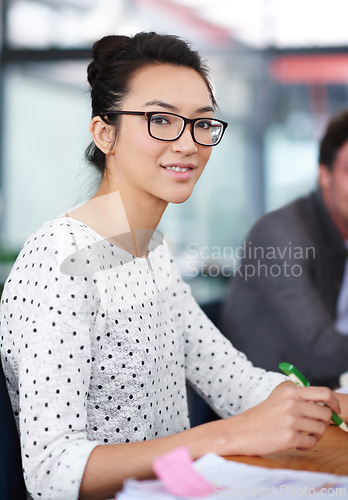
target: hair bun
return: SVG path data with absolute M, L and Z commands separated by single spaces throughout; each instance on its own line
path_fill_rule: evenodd
M 121 52 L 131 39 L 127 36 L 110 35 L 104 37 L 98 41 L 93 45 L 92 54 L 93 59 L 88 67 L 87 74 L 87 78 L 92 88 L 95 81 L 101 68 L 102 68 L 112 60 L 114 59 L 117 54 Z

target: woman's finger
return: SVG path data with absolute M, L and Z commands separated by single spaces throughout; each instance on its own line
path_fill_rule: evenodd
M 333 411 L 336 413 L 340 413 L 341 409 L 338 400 L 334 394 L 330 389 L 324 387 L 320 387 L 310 386 L 311 387 L 300 388 L 299 395 L 307 401 L 312 401 L 318 403 L 323 403 L 329 407 Z

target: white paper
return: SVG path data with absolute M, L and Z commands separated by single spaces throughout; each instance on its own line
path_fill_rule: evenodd
M 207 454 L 193 464 L 195 469 L 207 480 L 213 485 L 213 494 L 204 497 L 205 500 L 243 499 L 304 498 L 312 499 L 335 498 L 348 498 L 348 476 L 341 476 L 321 473 L 283 469 L 269 469 L 230 461 L 214 454 Z M 196 500 L 198 498 L 173 496 L 167 492 L 161 481 L 157 480 L 146 481 L 126 480 L 123 491 L 116 496 L 117 500 Z
M 338 388 L 335 392 L 346 394 L 348 394 L 348 385 L 344 386 L 342 386 Z

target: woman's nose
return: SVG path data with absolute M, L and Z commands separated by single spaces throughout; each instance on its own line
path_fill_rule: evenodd
M 186 154 L 192 154 L 198 151 L 197 145 L 194 141 L 192 135 L 191 129 L 191 125 L 187 124 L 182 134 L 179 138 L 172 142 L 172 149 L 175 151 L 181 151 L 185 153 Z

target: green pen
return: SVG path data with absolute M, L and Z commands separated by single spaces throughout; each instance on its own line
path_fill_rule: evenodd
M 295 384 L 299 386 L 304 387 L 310 386 L 310 384 L 301 372 L 293 365 L 289 363 L 285 362 L 281 362 L 278 366 L 280 370 L 284 372 Z M 348 427 L 338 415 L 333 411 L 331 419 L 333 423 L 346 432 L 348 432 Z

